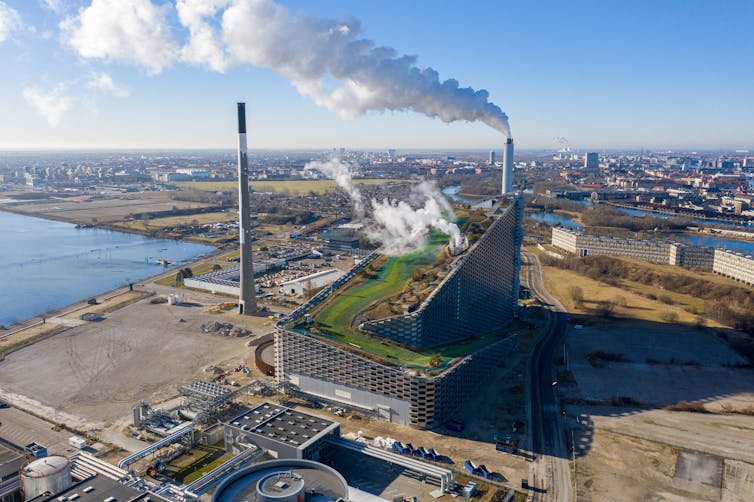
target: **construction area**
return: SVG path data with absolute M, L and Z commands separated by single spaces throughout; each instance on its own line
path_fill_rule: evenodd
M 156 403 L 175 397 L 178 385 L 201 379 L 213 379 L 216 366 L 234 367 L 240 364 L 253 366 L 253 350 L 246 347 L 249 340 L 268 333 L 272 323 L 265 317 L 240 317 L 231 311 L 212 311 L 219 301 L 212 295 L 186 291 L 181 304 L 153 303 L 160 295 L 149 296 L 106 314 L 104 320 L 94 323 L 78 322 L 71 326 L 63 326 L 64 332 L 8 354 L 0 366 L 0 378 L 3 394 L 9 401 L 22 400 L 35 407 L 36 412 L 51 419 L 56 412 L 79 416 L 94 429 L 107 427 L 120 418 L 130 415 L 131 406 L 142 398 Z M 218 321 L 244 328 L 247 337 L 223 336 L 221 332 L 208 332 L 201 327 L 214 326 Z M 33 396 L 38 401 L 35 405 L 21 396 Z M 173 289 L 153 286 L 166 295 Z

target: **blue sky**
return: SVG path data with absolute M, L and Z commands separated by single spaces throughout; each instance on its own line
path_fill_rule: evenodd
M 174 0 L 0 0 L 0 111 L 0 148 L 234 148 L 234 103 L 247 101 L 250 148 L 492 148 L 503 143 L 501 132 L 481 122 L 444 122 L 415 111 L 400 111 L 406 103 L 402 86 L 365 71 L 365 62 L 352 74 L 358 85 L 345 88 L 345 96 L 333 91 L 343 84 L 328 71 L 346 66 L 331 45 L 317 46 L 323 32 L 343 29 L 343 40 L 367 39 L 417 58 L 414 65 L 436 69 L 440 80 L 455 78 L 462 86 L 488 90 L 490 99 L 509 115 L 512 134 L 520 148 L 549 148 L 557 135 L 567 138 L 573 148 L 754 148 L 754 1 L 599 1 L 428 1 L 262 0 L 180 0 L 197 25 L 180 18 Z M 279 8 L 275 32 L 261 14 Z M 191 45 L 191 29 L 205 30 L 212 35 Z M 434 113 L 446 113 L 442 96 L 427 106 Z M 236 31 L 226 31 L 223 15 L 235 21 Z M 214 2 L 216 8 L 201 16 L 195 14 Z M 309 16 L 306 22 L 295 24 L 298 14 Z M 326 65 L 324 77 L 317 71 L 317 64 Z M 385 106 L 399 108 L 395 111 L 379 111 Z M 457 118 L 456 109 L 445 118 Z

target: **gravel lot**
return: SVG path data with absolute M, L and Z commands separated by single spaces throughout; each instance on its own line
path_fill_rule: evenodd
M 214 320 L 229 321 L 238 324 L 237 316 L 220 316 L 206 313 L 209 304 L 193 303 L 188 306 L 153 305 L 146 299 L 106 315 L 106 320 L 74 327 L 60 334 L 9 355 L 0 364 L 0 387 L 4 392 L 33 398 L 42 405 L 95 422 L 106 423 L 130 413 L 131 408 L 140 398 L 156 402 L 175 396 L 177 385 L 208 376 L 203 370 L 206 366 L 232 360 L 238 362 L 254 357 L 245 345 L 249 338 L 229 338 L 200 332 L 200 324 Z

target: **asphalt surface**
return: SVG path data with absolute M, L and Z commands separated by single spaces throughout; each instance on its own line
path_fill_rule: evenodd
M 540 265 L 537 256 L 522 250 L 522 264 L 525 268 L 524 281 L 531 291 L 550 311 L 547 326 L 543 333 L 535 342 L 527 369 L 530 403 L 530 433 L 531 449 L 536 458 L 530 469 L 530 500 L 566 502 L 574 500 L 569 460 L 570 456 L 564 439 L 562 419 L 557 401 L 552 363 L 556 349 L 562 342 L 566 332 L 567 322 L 567 313 L 564 307 L 548 293 L 543 284 Z

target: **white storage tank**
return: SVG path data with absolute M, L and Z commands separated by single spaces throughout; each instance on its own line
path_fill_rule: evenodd
M 34 460 L 30 462 L 20 472 L 21 488 L 23 494 L 24 500 L 29 500 L 34 498 L 47 492 L 54 495 L 70 488 L 72 484 L 71 471 L 71 463 L 67 457 L 59 455 L 53 455 Z

